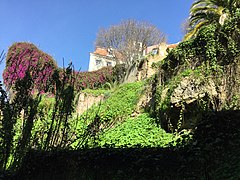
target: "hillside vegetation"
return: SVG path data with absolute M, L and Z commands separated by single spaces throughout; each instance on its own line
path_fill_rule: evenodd
M 9 87 L 14 93 L 10 102 L 5 90 L 0 84 L 0 110 L 1 114 L 0 131 L 0 165 L 1 177 L 29 179 L 89 179 L 203 179 L 240 179 L 240 157 L 239 153 L 240 125 L 240 90 L 240 10 L 238 1 L 202 1 L 198 0 L 191 8 L 192 14 L 189 30 L 185 41 L 181 42 L 175 49 L 169 50 L 167 57 L 154 65 L 157 73 L 147 80 L 132 83 L 118 84 L 116 80 L 117 70 L 109 70 L 109 75 L 105 77 L 102 71 L 83 74 L 84 78 L 81 79 L 71 66 L 62 69 L 55 66 L 51 70 L 51 81 L 45 83 L 50 83 L 52 88 L 45 88 L 44 92 L 33 83 L 37 80 L 35 74 L 25 69 L 20 78 L 7 79 Z M 78 117 L 75 111 L 77 95 L 82 91 L 86 93 L 97 95 L 104 93 L 105 99 L 98 104 L 91 107 Z M 28 57 L 34 57 L 39 67 L 41 67 L 42 57 L 35 55 L 28 56 L 25 51 L 19 51 Z M 8 64 L 11 58 L 17 62 L 21 59 L 17 53 L 12 57 L 11 52 L 7 58 Z M 219 14 L 214 14 L 213 8 L 225 9 Z M 7 64 L 7 70 L 12 70 L 12 65 Z M 90 86 L 83 84 L 89 80 Z M 34 51 L 43 54 L 34 47 Z M 106 92 L 103 88 L 110 89 Z M 98 79 L 98 75 L 103 78 Z

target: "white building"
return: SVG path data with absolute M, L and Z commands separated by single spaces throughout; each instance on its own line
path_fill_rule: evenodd
M 110 66 L 114 66 L 116 65 L 116 61 L 115 61 L 113 53 L 111 49 L 106 49 L 98 47 L 97 47 L 95 51 L 92 53 L 90 53 L 90 58 L 88 71 L 93 71 L 103 68 L 101 67 Z
M 119 56 L 118 57 L 117 59 L 121 59 L 121 54 L 119 53 L 113 53 L 113 50 L 109 48 L 110 49 L 100 48 L 102 47 L 97 47 L 95 51 L 92 53 L 90 53 L 90 58 L 88 71 L 93 71 L 103 68 L 101 67 L 111 66 L 115 66 L 116 64 L 115 56 Z M 157 55 L 162 59 L 167 56 L 167 51 L 165 50 L 175 48 L 178 44 L 179 43 L 174 44 L 170 44 L 162 43 L 161 44 L 150 46 L 146 48 L 143 52 L 143 56 L 145 56 L 149 54 L 156 55 Z M 124 63 L 120 61 L 119 61 L 119 63 Z

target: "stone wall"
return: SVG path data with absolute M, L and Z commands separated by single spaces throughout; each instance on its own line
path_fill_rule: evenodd
M 145 79 L 150 77 L 156 73 L 156 69 L 152 68 L 153 63 L 156 63 L 162 60 L 166 57 L 167 53 L 166 48 L 167 50 L 167 46 L 164 48 L 163 46 L 160 52 L 156 55 L 148 55 L 147 59 L 144 62 L 139 68 L 138 66 L 138 71 L 136 75 L 137 75 L 137 80 L 140 80 Z
M 103 94 L 98 96 L 90 94 L 85 93 L 81 93 L 79 96 L 77 103 L 76 110 L 77 114 L 80 115 L 88 109 L 95 104 L 101 103 L 100 102 L 105 100 L 105 96 Z

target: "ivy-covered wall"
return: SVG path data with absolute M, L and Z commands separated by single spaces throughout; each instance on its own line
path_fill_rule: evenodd
M 166 129 L 173 131 L 179 130 L 186 127 L 190 128 L 194 127 L 203 114 L 210 111 L 220 111 L 226 109 L 239 109 L 240 107 L 239 97 L 240 79 L 239 77 L 240 73 L 240 43 L 239 39 L 240 35 L 240 10 L 237 10 L 233 15 L 227 19 L 224 25 L 212 24 L 202 27 L 199 31 L 195 38 L 182 42 L 174 49 L 170 51 L 168 55 L 163 61 L 158 63 L 158 70 L 156 86 L 156 93 L 153 95 L 155 100 L 154 113 L 160 124 Z

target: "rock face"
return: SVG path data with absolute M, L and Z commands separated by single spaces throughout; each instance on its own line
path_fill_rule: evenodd
M 173 48 L 172 45 L 176 45 L 178 44 L 174 44 L 168 45 L 164 43 L 160 45 L 155 45 L 151 47 L 147 47 L 150 48 L 147 53 L 146 56 L 141 59 L 137 60 L 140 61 L 136 63 L 131 66 L 128 70 L 129 71 L 124 81 L 126 83 L 138 81 L 149 78 L 150 77 L 156 73 L 157 69 L 153 68 L 152 65 L 164 59 L 167 55 L 167 49 L 171 49 Z M 157 53 L 156 54 L 152 54 L 152 50 L 154 49 L 157 49 Z
M 98 96 L 90 94 L 85 93 L 81 93 L 79 96 L 76 108 L 77 115 L 80 115 L 88 109 L 95 104 L 97 104 L 104 100 L 105 100 L 105 96 L 102 94 Z
M 186 104 L 190 104 L 195 101 L 199 99 L 203 98 L 207 95 L 210 97 L 217 97 L 218 95 L 218 94 L 215 83 L 210 79 L 209 81 L 204 83 L 199 79 L 194 79 L 190 77 L 187 77 L 183 79 L 182 80 L 177 87 L 178 88 L 175 88 L 171 97 L 171 104 L 175 104 L 176 107 L 184 101 Z
M 172 94 L 170 98 L 170 102 L 171 106 L 167 113 L 168 118 L 168 122 L 165 122 L 165 126 L 171 127 L 174 129 L 193 128 L 200 119 L 202 119 L 202 112 L 206 110 L 206 106 L 210 106 L 216 110 L 214 99 L 219 99 L 219 93 L 216 85 L 212 79 L 206 80 L 204 81 L 200 79 L 191 77 L 184 77 L 180 82 L 176 88 L 174 89 Z
M 158 110 L 158 115 L 160 118 L 162 127 L 167 130 L 172 129 L 193 128 L 206 112 L 213 111 L 220 111 L 226 109 L 232 109 L 239 106 L 239 98 L 239 84 L 235 77 L 234 81 L 228 78 L 230 76 L 224 75 L 221 77 L 196 77 L 192 75 L 188 75 L 190 76 L 180 78 L 180 81 L 172 83 L 175 86 L 168 85 L 162 86 L 162 89 L 160 93 L 160 99 L 157 100 L 161 103 Z M 165 103 L 164 109 L 161 105 Z M 235 96 L 236 102 L 233 102 Z

